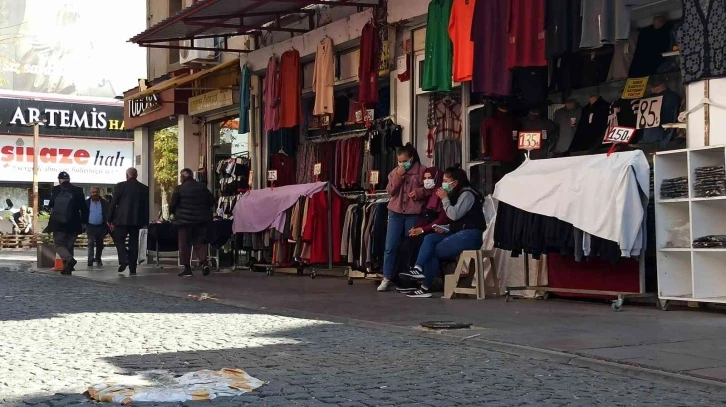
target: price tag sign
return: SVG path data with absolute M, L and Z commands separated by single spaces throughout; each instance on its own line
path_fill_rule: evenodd
M 379 182 L 379 171 L 375 170 L 374 170 L 370 172 L 370 178 L 369 176 L 370 182 L 370 184 L 377 185 Z
M 644 97 L 649 77 L 643 77 L 639 78 L 631 78 L 627 79 L 626 84 L 623 90 L 622 97 L 624 99 L 639 99 Z
M 628 127 L 620 127 L 616 126 L 608 130 L 609 131 L 605 136 L 603 140 L 603 144 L 608 144 L 629 143 L 635 133 L 636 129 Z
M 642 129 L 658 127 L 661 125 L 661 111 L 663 96 L 652 97 L 654 98 L 641 99 L 638 103 L 637 110 L 637 129 Z
M 277 170 L 270 170 L 268 171 L 267 172 L 267 180 L 272 182 L 277 181 L 278 174 Z
M 313 166 L 313 175 L 315 176 L 319 176 L 321 173 L 322 167 L 322 163 L 315 163 Z
M 533 150 L 537 150 L 541 148 L 542 132 L 536 131 L 538 132 L 518 132 L 518 148 L 522 150 L 532 151 Z

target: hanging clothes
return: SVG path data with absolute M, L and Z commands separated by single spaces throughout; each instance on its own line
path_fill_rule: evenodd
M 488 160 L 502 162 L 512 162 L 516 160 L 517 156 L 517 146 L 512 134 L 517 130 L 518 125 L 515 119 L 508 111 L 504 111 L 497 109 L 492 116 L 487 117 L 481 122 L 480 132 L 483 148 L 482 155 L 490 158 Z
M 273 184 L 277 187 L 296 184 L 295 175 L 296 170 L 293 157 L 281 152 L 278 152 L 271 155 L 270 162 L 270 170 L 277 170 L 277 179 Z
M 588 151 L 601 145 L 606 130 L 608 125 L 609 108 L 610 104 L 601 97 L 598 97 L 594 102 L 590 103 L 583 107 L 580 120 L 577 127 L 576 132 L 569 151 Z
M 638 45 L 634 54 L 629 73 L 629 77 L 636 78 L 650 76 L 657 73 L 659 66 L 663 63 L 664 59 L 662 53 L 670 51 L 671 41 L 671 24 L 667 23 L 657 28 L 653 25 L 640 30 L 638 38 Z M 689 64 L 684 50 L 681 51 L 683 60 L 688 62 L 681 65 L 685 66 Z M 686 82 L 686 76 L 684 76 L 684 82 Z M 719 4 L 724 2 L 719 0 Z M 726 15 L 722 18 L 726 19 Z
M 726 75 L 726 54 L 722 51 L 726 45 L 726 5 L 723 0 L 709 0 L 705 2 L 701 0 L 682 0 L 683 6 L 683 25 L 679 28 L 677 35 L 682 59 L 681 70 L 684 84 L 704 79 L 722 77 Z M 708 5 L 704 10 L 704 3 Z
M 534 67 L 547 66 L 547 61 L 545 57 L 545 39 L 546 35 L 545 26 L 546 9 L 544 0 L 509 0 L 509 28 L 508 32 L 509 38 L 507 57 L 507 68 L 524 67 Z
M 519 131 L 523 132 L 530 131 L 539 131 L 543 132 L 541 140 L 541 148 L 537 150 L 532 150 L 529 155 L 531 160 L 550 158 L 553 149 L 557 142 L 556 125 L 548 119 L 538 114 L 534 114 L 530 112 L 528 115 L 520 119 L 519 126 Z
M 553 151 L 560 154 L 568 152 L 574 138 L 581 117 L 582 109 L 578 103 L 574 102 L 571 109 L 566 106 L 555 111 L 554 116 L 554 121 L 558 128 L 558 139 Z
M 334 110 L 334 85 L 335 77 L 334 54 L 334 48 L 332 39 L 326 36 L 318 44 L 315 58 L 312 84 L 315 95 L 315 102 L 313 110 L 313 115 L 333 114 Z
M 478 1 L 475 5 L 473 21 L 477 22 L 472 25 L 471 38 L 474 43 L 474 62 L 472 78 L 472 84 L 474 92 L 481 92 L 488 95 L 505 96 L 511 95 L 511 74 L 507 67 L 508 33 L 508 10 L 509 0 L 491 0 L 489 1 Z
M 264 83 L 263 98 L 265 106 L 264 113 L 264 123 L 265 133 L 279 129 L 279 116 L 280 94 L 280 81 L 276 57 L 273 54 L 269 59 Z
M 638 31 L 632 31 L 628 40 L 617 42 L 614 46 L 614 51 L 612 60 L 607 78 L 607 81 L 621 80 L 627 78 L 637 45 L 638 41 Z
M 453 0 L 450 19 L 448 27 L 448 31 L 453 47 L 453 80 L 457 82 L 472 81 L 474 52 L 474 44 L 471 37 L 472 24 L 476 0 Z
M 307 220 L 305 228 L 302 234 L 303 240 L 310 244 L 310 255 L 306 260 L 311 264 L 325 263 L 328 262 L 328 239 L 332 239 L 332 262 L 340 262 L 340 255 L 342 231 L 342 221 L 343 205 L 342 198 L 337 194 L 333 192 L 331 202 L 332 206 L 328 209 L 327 195 L 327 191 L 321 191 L 314 194 L 310 197 L 310 204 L 307 215 Z M 332 229 L 333 235 L 329 237 L 328 230 L 329 221 L 328 218 L 328 210 L 332 211 Z
M 302 120 L 301 101 L 301 78 L 300 55 L 298 51 L 293 49 L 283 53 L 280 59 L 280 106 L 279 113 L 280 121 L 279 126 L 282 128 L 291 128 L 301 124 Z
M 359 53 L 359 68 L 358 72 L 359 86 L 359 91 L 358 98 L 360 103 L 371 104 L 378 102 L 378 91 L 379 67 L 381 43 L 377 28 L 372 22 L 368 22 L 364 26 L 361 32 L 360 48 Z
M 452 60 L 453 56 L 452 47 L 452 41 L 449 35 L 448 30 L 452 8 L 452 0 L 431 0 L 428 9 L 425 46 L 425 58 L 424 63 L 422 89 L 426 91 L 449 91 L 452 87 Z
M 240 84 L 240 104 L 239 113 L 240 117 L 239 119 L 238 134 L 242 134 L 249 133 L 250 129 L 249 128 L 250 104 L 251 88 L 250 81 L 251 73 L 246 63 L 242 68 Z
M 580 14 L 581 0 L 559 0 L 555 1 L 547 1 L 547 24 L 546 53 L 548 59 L 559 57 L 567 53 L 579 51 L 582 25 L 582 19 Z
M 638 0 L 582 0 L 581 11 L 583 29 L 580 48 L 587 49 L 598 48 L 605 44 L 613 44 L 619 40 L 627 40 L 630 33 L 631 7 L 638 5 Z
M 660 120 L 660 125 L 656 127 L 642 129 L 641 143 L 661 143 L 661 148 L 664 148 L 667 143 L 675 136 L 677 129 L 665 129 L 661 126 L 664 124 L 676 123 L 681 103 L 681 97 L 675 92 L 667 88 L 659 93 L 653 93 L 647 98 L 661 98 L 660 110 L 659 114 Z

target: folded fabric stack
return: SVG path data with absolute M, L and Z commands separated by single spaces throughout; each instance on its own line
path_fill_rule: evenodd
M 687 177 L 677 177 L 679 178 L 668 179 L 664 179 L 661 185 L 660 192 L 660 199 L 670 199 L 683 198 L 688 197 L 688 181 Z
M 693 241 L 693 248 L 721 248 L 726 247 L 726 235 L 711 235 L 698 238 Z
M 721 166 L 714 166 L 700 167 L 695 169 L 695 180 L 693 189 L 696 197 L 709 197 L 722 196 L 726 195 L 726 173 L 725 168 L 722 164 Z

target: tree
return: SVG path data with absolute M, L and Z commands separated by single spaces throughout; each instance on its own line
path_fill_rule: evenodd
M 174 126 L 154 132 L 154 178 L 160 189 L 161 195 L 162 214 L 165 219 L 169 219 L 168 203 L 170 195 L 174 188 L 178 183 L 178 126 Z

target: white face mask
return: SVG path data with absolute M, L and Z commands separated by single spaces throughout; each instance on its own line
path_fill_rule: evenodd
M 435 180 L 433 179 L 424 179 L 423 182 L 424 188 L 427 189 L 433 189 L 435 186 Z

